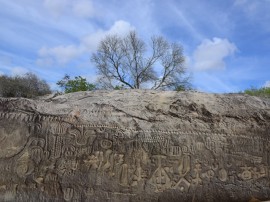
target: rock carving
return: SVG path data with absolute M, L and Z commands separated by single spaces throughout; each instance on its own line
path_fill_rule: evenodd
M 109 91 L 81 92 L 54 97 L 49 99 L 41 98 L 37 100 L 0 98 L 0 201 L 186 201 L 248 201 L 255 198 L 262 200 L 270 200 L 270 100 L 237 94 L 219 95 L 194 92 L 172 92 L 129 90 L 122 91 Z

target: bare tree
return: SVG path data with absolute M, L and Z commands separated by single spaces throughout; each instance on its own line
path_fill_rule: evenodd
M 110 35 L 100 42 L 97 52 L 92 54 L 91 60 L 97 67 L 100 80 L 98 81 L 106 88 L 114 88 L 117 86 L 121 85 L 128 88 L 137 89 L 141 88 L 162 89 L 174 89 L 180 86 L 184 87 L 189 85 L 189 78 L 185 76 L 186 72 L 184 65 L 184 60 L 183 51 L 181 45 L 177 43 L 170 43 L 161 36 L 152 36 L 149 46 L 141 39 L 140 39 L 135 31 L 131 31 L 127 36 L 121 37 L 117 35 Z

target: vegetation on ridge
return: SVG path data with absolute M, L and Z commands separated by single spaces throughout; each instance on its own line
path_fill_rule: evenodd
M 255 96 L 266 97 L 270 97 L 270 87 L 255 88 L 253 87 L 249 89 L 246 89 L 244 92 L 244 93 L 250 95 Z
M 1 75 L 0 78 L 0 96 L 5 97 L 16 97 L 33 98 L 51 93 L 51 90 L 49 86 L 45 80 L 41 80 L 38 76 L 33 73 L 29 72 L 22 76 L 13 76 Z
M 61 87 L 64 91 L 66 93 L 76 92 L 81 91 L 90 91 L 96 89 L 96 87 L 95 85 L 88 82 L 87 81 L 86 79 L 80 76 L 75 76 L 74 80 L 73 78 L 72 80 L 69 75 L 66 74 L 63 78 L 63 79 L 57 82 L 57 85 Z

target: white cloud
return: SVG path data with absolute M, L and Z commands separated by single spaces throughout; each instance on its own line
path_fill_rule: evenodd
M 106 31 L 104 30 L 99 30 L 96 32 L 92 34 L 90 34 L 86 36 L 82 39 L 81 44 L 85 49 L 93 51 L 96 49 L 100 41 L 107 35 L 112 34 L 116 34 L 120 36 L 122 36 L 126 35 L 129 31 L 134 30 L 135 30 L 135 27 L 134 27 L 129 23 L 125 21 L 121 20 L 117 21 L 116 21 L 110 29 Z
M 264 85 L 264 87 L 269 87 L 270 89 L 270 80 L 268 81 L 266 81 Z
M 131 24 L 125 21 L 121 20 L 120 21 L 116 21 L 113 25 L 109 30 L 99 30 L 82 38 L 80 44 L 76 45 L 69 45 L 65 46 L 63 45 L 50 48 L 46 47 L 42 47 L 38 52 L 39 57 L 36 61 L 38 65 L 43 66 L 50 65 L 54 62 L 56 62 L 60 64 L 65 64 L 69 62 L 71 60 L 85 53 L 90 53 L 91 51 L 95 51 L 99 43 L 106 35 L 111 34 L 117 34 L 121 36 L 125 35 L 126 34 L 131 30 L 135 29 L 134 27 L 130 25 Z
M 121 20 L 117 21 L 114 24 L 106 34 L 117 34 L 121 36 L 123 36 L 129 32 L 130 30 L 134 30 L 136 28 L 132 26 L 131 25 L 131 24 L 125 21 Z
M 51 14 L 55 17 L 58 17 L 62 15 L 70 15 L 72 14 L 78 17 L 86 18 L 91 17 L 95 15 L 95 10 L 93 4 L 91 0 L 44 0 L 43 4 L 44 6 L 49 12 Z
M 204 70 L 221 69 L 225 69 L 226 65 L 224 59 L 229 56 L 233 54 L 237 49 L 237 47 L 226 39 L 217 38 L 213 38 L 213 40 L 207 39 L 203 40 L 203 42 L 198 46 L 194 52 L 193 57 L 194 66 L 195 70 Z
M 68 7 L 69 1 L 67 0 L 44 0 L 43 4 L 46 9 L 53 15 L 56 17 L 59 17 L 62 13 L 66 11 L 67 5 Z
M 11 75 L 14 76 L 21 76 L 27 73 L 28 71 L 29 73 L 29 70 L 25 68 L 21 67 L 14 67 L 10 69 Z
M 0 76 L 4 75 L 4 72 L 0 71 Z
M 269 0 L 236 0 L 233 5 L 238 11 L 238 13 L 241 12 L 243 12 L 247 18 L 246 20 L 252 22 L 252 23 L 256 23 L 256 27 L 258 27 L 260 25 L 267 31 L 269 31 L 270 28 L 269 27 L 270 14 L 269 10 L 270 2 Z
M 55 59 L 58 63 L 63 64 L 67 63 L 67 62 L 81 54 L 84 51 L 79 47 L 78 47 L 71 45 L 67 45 L 69 46 L 58 46 L 51 48 L 44 47 L 39 50 L 39 55 L 44 58 L 49 59 L 50 57 Z
M 96 49 L 97 48 L 99 43 L 106 34 L 107 33 L 103 30 L 99 30 L 94 33 L 87 35 L 81 39 L 81 44 L 84 48 L 85 49 L 92 51 Z
M 93 2 L 84 0 L 82 1 L 76 1 L 76 2 L 73 6 L 73 10 L 74 14 L 80 17 L 87 17 L 85 18 L 93 16 L 95 13 L 95 11 L 92 3 Z

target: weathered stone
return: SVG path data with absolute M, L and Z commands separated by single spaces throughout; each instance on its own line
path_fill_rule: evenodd
M 81 92 L 36 100 L 0 98 L 0 201 L 233 201 L 266 200 L 270 198 L 270 100 L 245 95 L 233 94 L 222 95 L 193 92 L 168 92 L 129 90 L 121 91 L 109 91 Z

